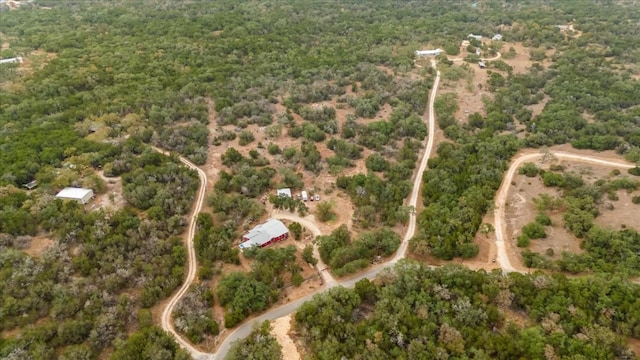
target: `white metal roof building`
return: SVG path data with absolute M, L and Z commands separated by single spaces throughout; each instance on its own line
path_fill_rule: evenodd
M 84 188 L 80 188 L 66 187 L 56 195 L 56 198 L 67 200 L 74 200 L 80 202 L 81 204 L 85 204 L 91 200 L 94 195 L 93 190 Z
M 290 188 L 284 188 L 280 189 L 277 189 L 277 193 L 276 191 L 277 196 L 285 196 L 290 198 L 292 197 L 292 193 Z
M 276 219 L 271 219 L 264 223 L 259 225 L 258 225 L 243 236 L 243 241 L 239 246 L 241 250 L 254 246 L 265 247 L 271 244 L 288 238 L 289 230 L 282 222 Z
M 415 55 L 418 56 L 435 56 L 440 54 L 445 51 L 441 49 L 435 49 L 433 50 L 419 50 L 415 51 Z
M 15 58 L 0 59 L 0 64 L 11 63 L 21 63 L 23 62 L 22 57 L 13 57 Z

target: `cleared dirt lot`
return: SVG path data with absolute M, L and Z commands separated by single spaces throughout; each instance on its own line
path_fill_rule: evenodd
M 562 192 L 556 188 L 549 188 L 544 186 L 539 176 L 531 178 L 517 174 L 513 180 L 507 197 L 506 215 L 508 251 L 512 261 L 519 269 L 522 264 L 520 255 L 523 249 L 516 247 L 516 238 L 521 234 L 521 230 L 524 225 L 535 220 L 537 212 L 533 198 L 539 198 L 541 194 L 547 194 L 552 197 L 562 197 Z M 599 226 L 615 230 L 619 230 L 625 227 L 640 229 L 640 224 L 637 219 L 640 218 L 640 206 L 632 203 L 631 198 L 636 195 L 640 195 L 640 191 L 629 192 L 620 189 L 616 193 L 618 200 L 609 199 L 606 194 L 597 206 L 601 214 L 593 221 Z M 558 258 L 562 252 L 581 253 L 580 240 L 574 236 L 564 228 L 563 213 L 564 208 L 548 212 L 553 225 L 546 227 L 547 238 L 531 240 L 530 250 L 543 254 L 549 249 L 553 250 L 554 258 Z M 619 176 L 611 174 L 615 167 L 560 160 L 543 162 L 539 161 L 535 162 L 538 167 L 547 170 L 553 164 L 565 166 L 564 172 L 580 174 L 586 183 L 591 184 L 600 179 L 614 179 L 626 176 L 636 180 L 639 178 L 630 176 L 623 170 Z M 600 157 L 620 158 L 611 153 L 595 153 Z M 593 155 L 592 151 L 580 151 L 575 149 L 571 152 Z

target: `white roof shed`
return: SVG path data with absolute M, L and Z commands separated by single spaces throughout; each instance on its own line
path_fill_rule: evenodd
M 80 188 L 69 187 L 65 188 L 56 195 L 56 198 L 67 200 L 73 200 L 77 201 L 82 204 L 85 204 L 90 201 L 94 194 L 92 189 Z
M 419 50 L 415 51 L 415 55 L 418 56 L 435 56 L 440 54 L 445 51 L 444 50 L 437 48 L 439 49 L 425 50 Z
M 276 194 L 277 192 L 277 196 L 283 196 L 291 198 L 292 197 L 292 193 L 290 188 L 280 188 L 282 189 L 277 189 Z

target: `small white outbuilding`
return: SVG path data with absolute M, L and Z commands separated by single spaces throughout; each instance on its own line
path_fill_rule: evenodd
M 276 192 L 277 196 L 282 197 L 287 197 L 291 198 L 292 197 L 292 193 L 290 188 L 280 188 L 282 189 L 277 189 Z
M 441 54 L 444 50 L 437 48 L 439 49 L 427 50 L 419 50 L 415 51 L 415 55 L 418 56 L 436 56 Z
M 74 200 L 82 204 L 86 204 L 88 202 L 93 198 L 94 194 L 92 189 L 81 188 L 67 187 L 60 191 L 56 196 L 56 198 L 67 200 Z

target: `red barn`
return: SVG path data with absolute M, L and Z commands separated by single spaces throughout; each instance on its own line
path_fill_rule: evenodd
M 266 222 L 257 226 L 243 236 L 243 241 L 239 246 L 241 250 L 254 246 L 265 247 L 271 244 L 288 238 L 289 232 L 288 228 L 280 221 L 275 219 L 271 219 Z

